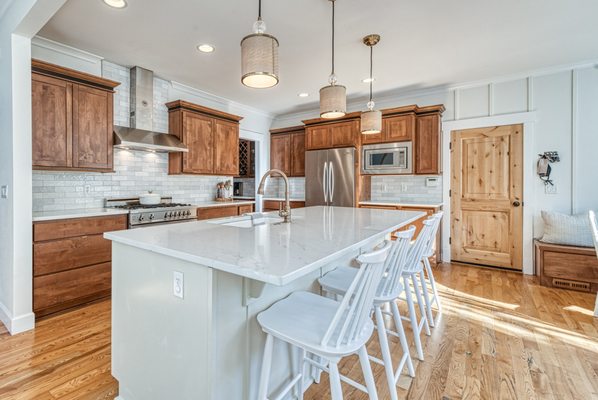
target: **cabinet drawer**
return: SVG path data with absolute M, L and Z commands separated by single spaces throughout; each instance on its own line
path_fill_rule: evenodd
M 35 277 L 33 281 L 34 290 L 33 303 L 34 312 L 39 316 L 108 296 L 110 294 L 111 282 L 111 262 L 100 264 L 57 273 L 48 275 Z
M 105 239 L 99 234 L 39 243 L 34 243 L 33 248 L 33 254 L 34 276 L 39 276 L 85 266 L 107 262 L 111 261 L 111 242 Z
M 598 283 L 598 260 L 595 256 L 582 254 L 578 254 L 571 252 L 553 251 L 547 250 L 543 252 L 543 274 L 551 277 L 595 283 Z
M 284 201 L 266 200 L 263 203 L 263 211 L 278 211 L 284 203 Z M 305 202 L 303 201 L 290 201 L 290 205 L 291 209 L 300 208 L 304 208 L 305 206 Z
M 253 205 L 240 205 L 238 208 L 238 215 L 243 215 L 241 214 L 249 213 L 253 212 Z
M 127 229 L 127 215 L 117 215 L 119 216 L 79 218 L 44 222 L 38 222 L 34 223 L 33 235 L 35 242 L 39 241 L 68 238 L 78 236 L 98 234 L 110 231 L 121 230 Z
M 197 214 L 198 220 L 202 220 L 209 219 L 227 217 L 234 216 L 238 215 L 238 206 L 222 206 L 224 207 L 200 208 L 197 209 Z

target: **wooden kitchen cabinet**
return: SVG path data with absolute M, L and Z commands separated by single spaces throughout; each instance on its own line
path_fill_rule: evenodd
M 33 222 L 33 309 L 37 317 L 53 313 L 109 296 L 111 291 L 111 242 L 103 238 L 103 232 L 127 229 L 127 215 L 116 215 L 116 216 L 77 218 L 51 221 Z
M 362 144 L 373 144 L 388 143 L 406 141 L 411 141 L 414 139 L 416 130 L 416 114 L 417 106 L 409 106 L 391 109 L 382 110 L 383 116 L 381 133 L 375 134 L 362 134 Z
M 187 174 L 233 176 L 239 174 L 239 124 L 241 117 L 180 100 L 177 100 L 166 104 L 169 111 L 169 133 L 174 135 L 178 138 L 188 147 L 189 151 L 185 153 L 169 153 L 169 174 Z
M 305 143 L 306 150 L 311 150 L 346 147 L 358 147 L 360 144 L 360 113 L 351 113 L 337 120 L 316 119 L 303 121 L 306 126 L 305 131 L 306 136 Z
M 254 204 L 244 204 L 240 205 L 236 204 L 231 204 L 229 205 L 218 206 L 210 207 L 201 207 L 197 208 L 197 219 L 200 220 L 237 216 L 252 212 L 254 211 Z
M 264 212 L 271 211 L 277 211 L 281 209 L 283 204 L 284 204 L 284 201 L 274 200 L 264 200 L 263 203 L 263 210 Z M 305 206 L 305 201 L 290 200 L 290 205 L 291 209 L 300 208 L 304 208 Z
M 109 172 L 113 170 L 113 89 L 120 83 L 34 59 L 32 63 L 32 163 L 33 169 L 73 170 Z
M 435 107 L 429 107 L 429 112 L 422 113 L 417 116 L 417 124 L 416 137 L 414 149 L 415 169 L 416 174 L 441 174 L 441 136 L 442 132 L 441 127 L 441 116 L 444 106 L 437 106 Z
M 293 127 L 291 128 L 284 128 L 271 130 L 270 163 L 270 168 L 274 168 L 279 169 L 285 173 L 288 177 L 301 177 L 305 176 L 305 129 L 302 127 Z

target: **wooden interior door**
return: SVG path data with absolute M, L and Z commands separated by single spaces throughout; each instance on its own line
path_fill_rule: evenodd
M 454 261 L 509 268 L 518 270 L 522 270 L 522 217 L 523 200 L 522 195 L 523 125 L 511 125 L 456 131 L 452 131 L 451 146 L 451 165 L 451 256 Z
M 113 93 L 81 85 L 73 85 L 73 167 L 78 168 L 106 170 L 112 170 L 113 166 Z
M 223 175 L 238 175 L 239 171 L 239 129 L 237 124 L 226 121 L 215 119 L 214 124 L 214 174 Z
M 34 73 L 32 73 L 32 155 L 33 167 L 72 167 L 72 83 L 62 80 Z

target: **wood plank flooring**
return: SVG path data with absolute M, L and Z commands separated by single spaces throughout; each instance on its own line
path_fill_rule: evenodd
M 440 287 L 444 310 L 430 337 L 423 336 L 425 362 L 415 361 L 417 378 L 413 379 L 403 376 L 399 383 L 399 398 L 404 399 L 598 399 L 598 319 L 592 317 L 595 295 L 541 287 L 534 277 L 524 277 L 517 273 L 449 264 L 435 267 L 435 274 Z M 50 400 L 55 399 L 113 399 L 118 393 L 117 383 L 110 375 L 110 301 L 104 301 L 67 313 L 39 321 L 36 330 L 11 337 L 0 324 L 0 400 L 26 399 Z M 310 387 L 304 397 L 309 400 L 330 399 L 327 375 L 323 373 L 321 383 Z M 341 363 L 341 372 L 362 382 L 359 364 L 354 356 Z M 380 399 L 389 399 L 383 368 L 373 364 Z M 368 397 L 343 383 L 345 399 L 361 400 Z M 368 347 L 370 354 L 380 354 L 377 340 L 373 338 Z M 391 338 L 391 348 L 400 354 L 399 342 Z

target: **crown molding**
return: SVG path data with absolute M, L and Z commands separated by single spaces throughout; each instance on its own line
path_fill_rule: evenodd
M 99 63 L 104 60 L 104 57 L 99 56 L 95 54 L 82 50 L 39 36 L 32 37 L 32 45 L 59 53 L 65 55 L 79 59 L 87 62 L 95 64 Z
M 217 95 L 198 89 L 192 87 L 175 81 L 169 81 L 174 89 L 198 97 L 204 100 L 214 102 L 228 109 L 232 108 L 241 110 L 267 118 L 274 119 L 275 115 L 266 111 L 233 101 Z

